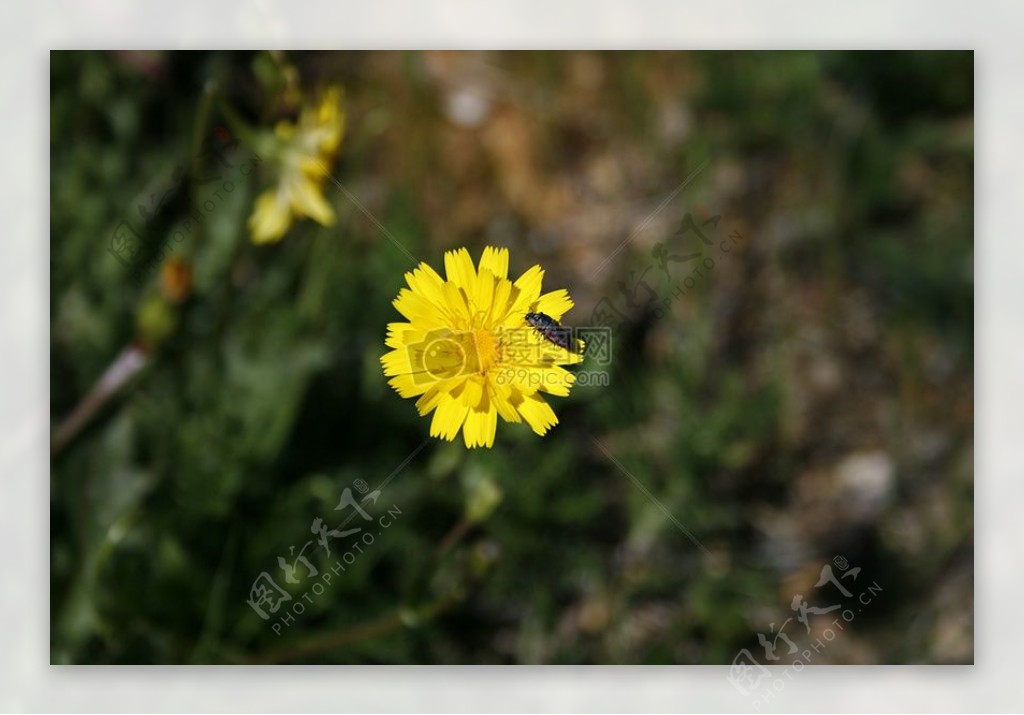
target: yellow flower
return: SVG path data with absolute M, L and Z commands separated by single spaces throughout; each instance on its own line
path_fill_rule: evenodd
M 333 86 L 325 94 L 318 106 L 303 109 L 297 125 L 283 120 L 274 129 L 281 146 L 279 158 L 280 170 L 277 185 L 259 196 L 248 222 L 254 244 L 277 242 L 289 229 L 294 217 L 308 217 L 325 226 L 333 225 L 335 218 L 334 212 L 322 194 L 322 188 L 344 133 L 345 117 L 341 108 L 341 89 Z
M 574 304 L 564 288 L 541 295 L 543 269 L 535 265 L 513 282 L 508 279 L 508 250 L 486 246 L 477 268 L 465 247 L 445 254 L 446 281 L 425 262 L 404 276 L 410 288 L 402 288 L 393 304 L 409 322 L 389 323 L 386 346 L 392 349 L 380 359 L 391 386 L 404 398 L 418 397 L 416 406 L 421 416 L 434 412 L 429 434 L 452 442 L 461 430 L 467 447 L 493 446 L 498 415 L 508 422 L 525 422 L 540 436 L 559 421 L 541 393 L 566 397 L 576 377 L 561 366 L 582 363 L 582 340 L 573 351 L 555 345 L 524 321 L 528 312 L 542 312 L 558 321 Z

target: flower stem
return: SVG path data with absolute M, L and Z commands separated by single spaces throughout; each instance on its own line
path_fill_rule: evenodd
M 130 344 L 123 349 L 87 394 L 53 432 L 51 436 L 51 459 L 73 440 L 107 402 L 149 362 L 148 352 L 142 347 L 136 344 Z

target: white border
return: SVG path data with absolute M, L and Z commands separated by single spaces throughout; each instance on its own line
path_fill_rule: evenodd
M 764 2 L 572 1 L 536 0 L 425 2 L 180 2 L 149 3 L 105 0 L 95 2 L 5 3 L 0 10 L 0 113 L 5 125 L 0 198 L 7 233 L 0 242 L 0 375 L 0 524 L 4 571 L 0 583 L 4 622 L 0 663 L 0 708 L 60 710 L 349 711 L 639 711 L 748 710 L 749 704 L 726 683 L 723 667 L 571 667 L 130 668 L 48 667 L 48 329 L 49 315 L 48 48 L 229 47 L 390 48 L 400 47 L 639 48 L 964 48 L 976 50 L 977 242 L 976 272 L 978 468 L 976 475 L 976 667 L 809 668 L 790 684 L 777 707 L 792 712 L 906 710 L 935 712 L 1014 709 L 1024 706 L 1024 677 L 1018 674 L 1022 593 L 1022 519 L 1016 513 L 1024 501 L 1024 369 L 1024 298 L 1024 250 L 1015 208 L 1024 193 L 1022 134 L 1024 127 L 1024 4 L 1008 2 Z

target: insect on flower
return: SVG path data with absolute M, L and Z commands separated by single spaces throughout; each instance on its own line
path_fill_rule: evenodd
M 583 348 L 582 341 L 572 339 L 571 328 L 562 326 L 558 321 L 544 313 L 538 312 L 528 312 L 525 317 L 526 322 L 540 333 L 546 340 L 559 347 L 576 354 L 583 354 Z

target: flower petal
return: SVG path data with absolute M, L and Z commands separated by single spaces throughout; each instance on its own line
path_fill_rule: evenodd
M 427 381 L 417 381 L 416 376 L 409 374 L 401 374 L 389 379 L 388 384 L 402 397 L 408 399 L 423 394 L 429 390 L 434 383 Z
M 570 390 L 576 379 L 574 374 L 556 365 L 543 367 L 525 366 L 508 369 L 505 375 L 507 383 L 524 394 L 532 394 L 541 391 L 558 396 L 568 396 Z
M 442 386 L 438 384 L 433 384 L 423 394 L 416 403 L 416 407 L 420 416 L 425 416 L 431 412 L 439 403 L 442 397 L 445 393 L 442 390 Z
M 334 211 L 324 197 L 318 184 L 307 178 L 301 178 L 294 181 L 291 187 L 291 202 L 296 213 L 311 218 L 324 226 L 332 226 L 335 221 Z
M 445 317 L 424 297 L 418 293 L 402 288 L 393 303 L 394 307 L 411 322 L 415 323 L 417 328 L 426 330 L 427 329 L 442 327 L 445 323 Z
M 481 257 L 479 264 L 480 273 L 487 269 L 497 278 L 502 279 L 507 278 L 507 274 L 509 262 L 509 253 L 507 248 L 486 246 Z
M 444 290 L 443 292 L 444 280 L 427 263 L 420 263 L 414 270 L 404 275 L 411 291 L 418 293 L 440 308 L 445 307 Z
M 488 324 L 494 326 L 500 324 L 508 314 L 511 307 L 510 299 L 513 291 L 513 285 L 508 279 L 500 279 L 497 283 L 493 295 Z
M 522 395 L 518 404 L 513 397 L 513 403 L 518 411 L 536 434 L 543 435 L 558 422 L 557 417 L 544 399 L 536 395 Z
M 539 312 L 544 313 L 558 321 L 575 305 L 569 296 L 568 291 L 564 289 L 559 289 L 540 296 L 532 307 L 533 312 Z
M 489 269 L 482 269 L 479 274 L 476 281 L 476 289 L 472 302 L 474 327 L 490 327 L 496 281 Z
M 471 310 L 467 301 L 465 292 L 453 282 L 449 281 L 444 284 L 445 301 L 447 308 L 445 318 L 453 328 L 461 330 L 468 328 L 472 317 Z
M 285 196 L 282 192 L 273 189 L 262 193 L 255 203 L 253 211 L 248 220 L 253 242 L 257 244 L 273 243 L 281 239 L 291 225 L 291 211 Z
M 498 412 L 505 421 L 512 423 L 518 423 L 522 421 L 519 414 L 513 405 L 511 400 L 513 389 L 506 384 L 496 384 L 496 377 L 492 374 L 488 380 L 493 402 Z
M 453 441 L 463 424 L 469 411 L 468 407 L 450 394 L 444 394 L 438 404 L 431 422 L 430 435 L 442 438 L 448 441 Z
M 408 322 L 394 322 L 387 325 L 387 336 L 385 340 L 385 346 L 395 349 L 401 348 L 422 342 L 426 336 L 426 331 L 420 329 Z
M 488 409 L 472 410 L 468 414 L 463 428 L 465 445 L 470 448 L 481 446 L 489 448 L 493 446 L 496 431 L 497 417 L 497 411 L 493 405 L 488 404 Z
M 468 292 L 473 290 L 475 286 L 476 271 L 474 267 L 469 252 L 465 247 L 455 250 L 446 252 L 444 257 L 447 280 Z
M 527 305 L 531 304 L 538 299 L 541 289 L 544 275 L 544 271 L 539 265 L 535 265 L 522 274 L 513 284 L 522 291 L 521 296 L 525 301 Z
M 522 325 L 526 314 L 530 309 L 531 305 L 537 301 L 540 295 L 544 272 L 540 265 L 535 265 L 522 274 L 514 283 L 511 296 L 511 302 L 507 311 L 504 315 L 497 318 L 505 327 L 513 327 Z
M 380 359 L 384 369 L 385 376 L 409 375 L 413 373 L 413 368 L 411 364 L 409 350 L 404 348 L 393 350 L 383 355 Z

